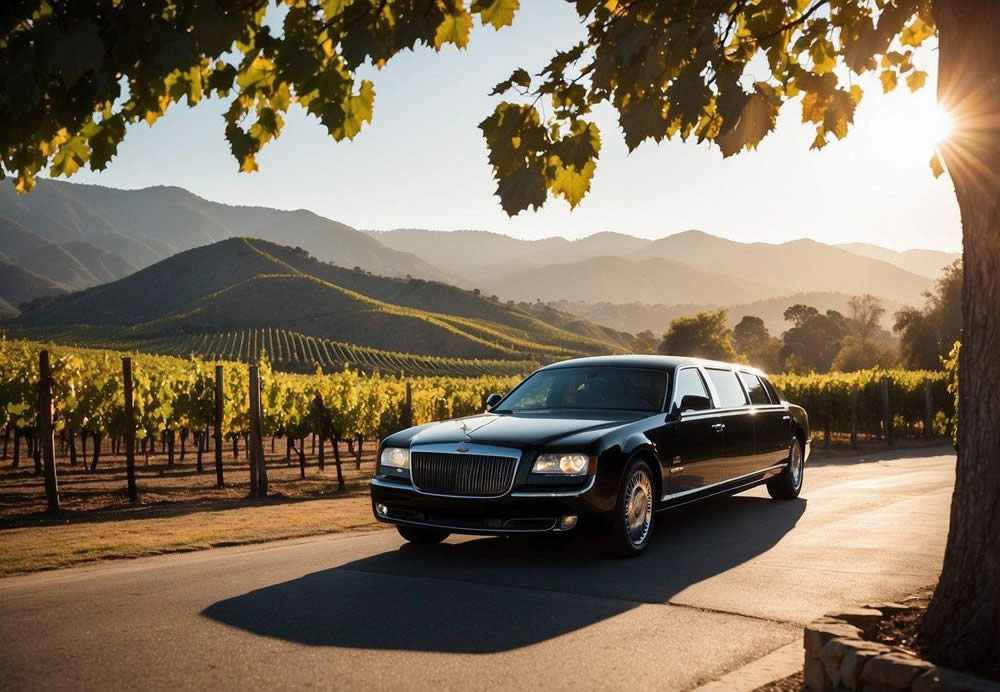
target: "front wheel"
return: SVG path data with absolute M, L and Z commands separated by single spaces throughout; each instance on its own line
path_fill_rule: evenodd
M 612 554 L 628 557 L 640 556 L 648 547 L 654 529 L 656 500 L 655 493 L 655 485 L 649 465 L 641 459 L 635 459 L 627 467 L 606 540 L 607 547 Z
M 445 540 L 451 534 L 445 530 L 402 525 L 397 525 L 397 530 L 402 537 L 409 542 L 417 544 L 426 545 L 436 544 Z
M 790 448 L 788 465 L 781 473 L 767 481 L 766 485 L 768 492 L 773 499 L 788 500 L 797 498 L 801 490 L 804 472 L 804 457 L 801 443 L 796 436 L 792 441 Z

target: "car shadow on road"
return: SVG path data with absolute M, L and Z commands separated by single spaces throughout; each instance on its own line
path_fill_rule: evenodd
M 216 602 L 201 612 L 206 618 L 256 634 L 314 646 L 463 653 L 489 653 L 510 650 L 550 639 L 624 613 L 644 603 L 664 603 L 687 587 L 746 562 L 767 551 L 793 528 L 806 509 L 806 501 L 776 502 L 759 497 L 738 496 L 661 514 L 653 541 L 644 557 L 628 560 L 608 559 L 583 540 L 556 536 L 528 538 L 486 538 L 429 546 L 403 544 L 400 548 Z

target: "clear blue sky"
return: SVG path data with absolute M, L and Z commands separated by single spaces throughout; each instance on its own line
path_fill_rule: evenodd
M 514 25 L 499 32 L 477 26 L 467 51 L 423 49 L 397 57 L 381 72 L 370 71 L 377 93 L 374 121 L 352 142 L 333 143 L 318 122 L 298 110 L 290 113 L 281 139 L 268 145 L 258 160 L 260 172 L 240 175 L 223 137 L 223 101 L 205 101 L 193 110 L 177 104 L 152 129 L 143 124 L 133 127 L 108 170 L 100 174 L 83 171 L 71 180 L 130 189 L 162 184 L 182 186 L 209 200 L 292 209 L 305 208 L 359 228 L 487 229 L 529 239 L 559 234 L 573 239 L 608 229 L 645 237 L 662 237 L 691 227 L 738 240 L 776 242 L 805 236 L 832 243 L 864 241 L 896 248 L 960 249 L 961 228 L 952 186 L 946 176 L 935 181 L 926 165 L 934 149 L 928 123 L 933 119 L 935 51 L 922 53 L 931 78 L 923 91 L 912 96 L 904 85 L 886 97 L 876 82 L 864 81 L 865 92 L 851 136 L 816 153 L 808 150 L 814 133 L 800 123 L 799 103 L 786 104 L 776 129 L 757 150 L 724 160 L 718 150 L 691 142 L 646 143 L 629 156 L 611 110 L 596 113 L 604 141 L 592 192 L 572 214 L 564 201 L 551 200 L 543 210 L 508 219 L 498 205 L 478 123 L 491 112 L 497 99 L 486 94 L 517 65 L 537 72 L 558 48 L 570 47 L 584 32 L 569 4 L 547 0 L 524 0 Z

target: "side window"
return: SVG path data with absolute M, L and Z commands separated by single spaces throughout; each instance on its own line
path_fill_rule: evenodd
M 780 404 L 782 400 L 782 395 L 774 385 L 766 377 L 762 377 L 761 380 L 764 384 L 773 403 Z
M 707 368 L 707 373 L 712 382 L 719 397 L 719 406 L 725 408 L 743 406 L 748 403 L 742 387 L 739 382 L 735 373 L 729 370 Z
M 678 371 L 676 375 L 676 384 L 672 408 L 674 410 L 679 410 L 680 404 L 684 396 L 689 395 L 695 395 L 710 398 L 708 391 L 701 375 L 696 368 L 685 368 Z
M 753 405 L 767 405 L 771 403 L 767 392 L 756 375 L 740 371 L 739 376 L 749 394 L 750 400 Z

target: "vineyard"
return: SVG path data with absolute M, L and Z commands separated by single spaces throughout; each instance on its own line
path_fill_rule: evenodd
M 318 366 L 329 373 L 349 368 L 365 374 L 379 373 L 390 375 L 463 377 L 524 375 L 539 367 L 534 360 L 502 360 L 470 359 L 430 356 L 388 351 L 315 337 L 284 329 L 268 328 L 183 333 L 155 336 L 138 336 L 130 329 L 118 327 L 77 327 L 70 330 L 62 327 L 42 327 L 29 330 L 32 340 L 47 342 L 52 341 L 93 349 L 132 351 L 182 357 L 195 357 L 210 361 L 237 361 L 245 363 L 267 360 L 275 370 L 312 374 Z
M 275 371 L 266 356 L 272 339 L 286 339 L 288 332 L 257 330 L 239 346 L 228 336 L 223 347 L 209 341 L 203 351 L 214 356 L 245 357 L 256 352 L 264 354 L 256 370 L 260 384 L 258 429 L 254 432 L 251 417 L 251 366 L 238 361 L 150 354 L 130 354 L 132 409 L 127 413 L 122 351 L 50 345 L 0 338 L 0 429 L 4 430 L 3 455 L 8 457 L 8 443 L 13 435 L 13 467 L 20 465 L 22 446 L 33 460 L 36 475 L 42 471 L 40 422 L 39 354 L 47 350 L 51 367 L 52 431 L 72 466 L 95 472 L 113 456 L 121 459 L 122 443 L 134 429 L 135 454 L 148 465 L 157 443 L 169 469 L 175 466 L 175 445 L 179 439 L 181 463 L 188 448 L 197 459 L 196 473 L 203 472 L 203 452 L 214 451 L 219 488 L 223 487 L 222 447 L 232 460 L 253 457 L 253 441 L 270 438 L 273 464 L 274 438 L 283 438 L 286 463 L 298 460 L 298 478 L 306 480 L 308 437 L 315 466 L 323 473 L 327 443 L 334 457 L 339 490 L 344 488 L 341 459 L 345 447 L 359 473 L 363 458 L 374 464 L 372 440 L 407 426 L 481 412 L 487 394 L 507 391 L 519 381 L 519 376 L 486 375 L 463 377 L 385 375 L 376 367 L 370 374 L 349 368 L 326 374 L 317 359 L 312 375 Z M 773 378 L 789 399 L 809 411 L 814 441 L 827 444 L 879 438 L 890 444 L 900 437 L 927 437 L 951 433 L 955 424 L 955 402 L 949 386 L 955 373 L 893 370 L 819 375 L 778 375 Z M 280 354 L 296 352 L 300 363 L 317 353 L 314 342 L 284 340 Z M 254 470 L 266 474 L 266 462 L 250 463 L 251 489 Z

